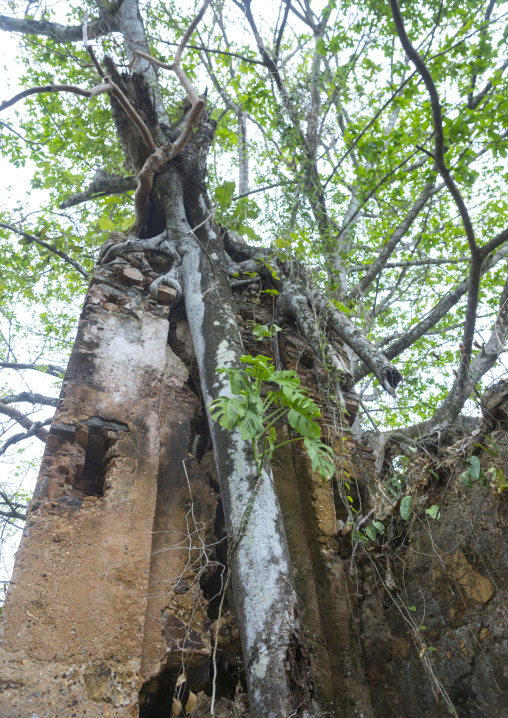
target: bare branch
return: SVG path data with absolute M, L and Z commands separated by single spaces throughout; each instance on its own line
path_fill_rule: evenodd
M 32 437 L 37 434 L 35 433 L 45 424 L 50 424 L 53 419 L 49 419 L 42 423 L 38 421 L 34 422 L 28 431 L 10 436 L 4 443 L 0 448 L 0 456 L 4 454 L 10 446 Z M 2 492 L 0 492 L 0 497 L 4 498 L 5 494 Z
M 15 502 L 9 497 L 5 491 L 0 490 L 0 498 L 3 502 L 9 509 L 9 513 L 4 512 L 0 510 L 0 515 L 4 516 L 8 518 L 13 518 L 17 519 L 26 520 L 26 514 L 20 513 L 18 509 L 22 506 L 24 509 L 24 504 Z M 4 453 L 3 446 L 0 450 L 0 455 Z
M 54 397 L 48 397 L 41 394 L 29 392 L 23 392 L 13 395 L 7 395 L 0 398 L 0 403 L 6 404 L 27 402 L 28 403 L 46 405 L 56 407 L 58 403 L 58 398 Z
M 442 298 L 434 308 L 429 312 L 425 318 L 415 325 L 383 352 L 384 356 L 391 360 L 397 357 L 423 336 L 443 318 L 460 300 L 468 292 L 470 277 L 456 285 L 454 290 Z M 482 265 L 481 276 L 483 276 L 508 255 L 508 243 L 500 250 Z M 366 377 L 372 371 L 366 366 L 361 365 L 355 373 L 355 378 L 357 382 Z M 504 241 L 508 238 L 508 229 L 488 244 L 493 245 L 500 236 L 506 234 Z
M 12 511 L 8 512 L 0 511 L 0 516 L 4 517 L 8 519 L 13 519 L 26 520 L 26 514 L 22 514 L 16 511 Z M 0 452 L 1 454 L 1 450 L 0 448 Z
M 156 147 L 155 143 L 148 128 L 138 113 L 123 92 L 113 80 L 108 76 L 104 76 L 104 85 L 98 86 L 99 88 L 105 87 L 105 91 L 109 92 L 115 97 L 126 113 L 137 127 L 148 149 L 152 153 L 155 151 Z
M 4 404 L 0 402 L 0 414 L 4 414 L 18 423 L 25 429 L 30 430 L 36 422 L 34 422 L 15 408 Z M 48 436 L 48 431 L 40 425 L 34 430 L 33 434 L 42 441 L 45 442 Z
M 475 110 L 486 96 L 492 88 L 494 86 L 494 82 L 492 80 L 487 82 L 483 89 L 474 97 L 472 97 L 470 101 L 468 100 L 468 105 L 469 109 Z M 494 78 L 499 78 L 508 66 L 508 59 L 494 72 Z
M 274 52 L 275 60 L 277 61 L 280 51 L 280 47 L 285 27 L 287 22 L 289 11 L 291 7 L 291 0 L 285 0 L 286 5 L 283 17 L 281 23 L 274 46 L 275 50 Z
M 96 198 L 109 195 L 122 193 L 135 190 L 137 186 L 137 181 L 135 177 L 124 177 L 117 175 L 110 175 L 100 170 L 96 174 L 88 188 L 83 192 L 75 193 L 59 205 L 59 209 L 65 209 Z
M 0 30 L 32 35 L 40 35 L 47 36 L 60 43 L 77 42 L 82 40 L 82 25 L 72 26 L 67 26 L 43 20 L 20 19 L 2 15 L 0 15 Z M 99 37 L 110 32 L 116 31 L 117 25 L 114 14 L 105 23 L 101 20 L 94 20 L 88 24 L 88 33 L 91 38 Z
M 481 379 L 495 364 L 505 345 L 508 334 L 508 276 L 500 296 L 499 309 L 490 338 L 471 362 L 464 381 L 458 376 L 449 392 L 430 420 L 409 428 L 415 436 L 417 432 L 421 435 L 435 432 L 455 422 L 471 393 Z
M 93 95 L 92 90 L 87 90 L 73 85 L 61 84 L 51 84 L 51 85 L 32 87 L 17 94 L 9 100 L 3 101 L 0 105 L 0 111 L 2 111 L 13 105 L 22 99 L 34 94 L 60 92 L 70 92 L 90 99 Z
M 316 307 L 329 328 L 336 332 L 341 338 L 357 355 L 378 379 L 385 390 L 393 396 L 395 389 L 402 379 L 400 372 L 388 361 L 386 356 L 377 350 L 362 332 L 360 328 L 355 325 L 324 296 L 316 293 L 313 298 Z
M 410 41 L 405 29 L 404 23 L 397 0 L 389 0 L 397 32 L 402 46 L 423 79 L 430 97 L 434 130 L 434 159 L 435 165 L 458 208 L 464 228 L 471 254 L 470 279 L 468 289 L 468 298 L 463 339 L 464 349 L 463 359 L 460 370 L 461 380 L 464 379 L 471 356 L 478 302 L 482 260 L 478 249 L 470 216 L 461 193 L 451 175 L 444 158 L 445 148 L 442 115 L 439 97 L 434 81 L 425 63 Z
M 384 266 L 385 269 L 396 268 L 401 268 L 417 266 L 439 265 L 448 264 L 454 264 L 464 262 L 470 262 L 470 257 L 462 257 L 458 258 L 452 258 L 448 259 L 438 258 L 429 258 L 418 260 L 410 260 L 398 262 L 387 262 Z M 348 273 L 354 273 L 364 271 L 373 265 L 363 264 L 359 264 L 348 268 Z
M 179 64 L 184 50 L 191 37 L 197 26 L 203 17 L 209 5 L 211 0 L 204 0 L 203 4 L 201 8 L 196 16 L 187 29 L 182 39 L 175 55 L 174 62 L 175 65 Z
M 132 58 L 141 57 L 158 66 L 173 71 L 183 87 L 191 103 L 191 109 L 187 117 L 185 125 L 178 138 L 173 143 L 169 143 L 159 148 L 154 147 L 139 174 L 139 182 L 134 199 L 137 221 L 134 229 L 139 231 L 148 211 L 149 196 L 153 186 L 153 181 L 155 174 L 163 165 L 171 160 L 183 150 L 189 141 L 205 107 L 205 100 L 199 96 L 197 92 L 181 67 L 180 62 L 181 57 L 187 43 L 210 3 L 210 0 L 205 0 L 199 12 L 190 25 L 179 44 L 173 64 L 163 63 L 147 54 L 136 50 Z
M 31 235 L 11 225 L 1 222 L 0 221 L 0 226 L 13 232 L 45 248 L 49 251 L 55 254 L 72 266 L 86 279 L 88 279 L 88 273 L 80 264 L 63 252 L 44 241 L 33 235 Z
M 388 260 L 395 250 L 398 244 L 407 233 L 427 202 L 434 188 L 434 183 L 427 183 L 419 196 L 403 220 L 392 234 L 376 260 L 361 279 L 358 284 L 358 288 L 361 292 L 365 293 L 378 274 L 382 271 Z
M 25 370 L 33 370 L 53 376 L 60 379 L 65 373 L 65 369 L 59 366 L 51 364 L 45 365 L 30 364 L 14 362 L 0 362 L 0 369 Z
M 477 77 L 477 74 L 473 72 L 471 79 L 471 84 L 467 102 L 469 109 L 475 109 L 481 100 L 473 107 L 473 104 L 476 98 L 473 99 L 473 93 L 475 89 Z M 488 23 L 490 19 L 493 9 L 496 3 L 496 0 L 490 0 L 485 14 L 484 23 Z M 485 38 L 486 32 L 486 26 L 480 31 L 480 38 Z M 480 40 L 480 49 L 481 47 L 481 39 Z M 479 95 L 483 94 L 483 90 L 481 94 Z
M 192 49 L 204 52 L 228 56 L 235 57 L 243 61 L 248 63 L 260 65 L 264 67 L 264 63 L 261 61 L 249 58 L 241 54 L 229 51 L 219 50 L 197 45 L 188 44 L 187 47 L 188 49 Z M 171 42 L 167 41 L 160 41 L 164 44 L 171 46 L 175 46 L 179 47 L 180 43 Z

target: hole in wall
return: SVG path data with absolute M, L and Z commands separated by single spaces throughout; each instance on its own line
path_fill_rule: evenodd
M 118 438 L 117 432 L 129 432 L 127 424 L 109 420 L 104 420 L 99 417 L 92 417 L 83 422 L 88 428 L 88 438 L 85 453 L 85 461 L 81 477 L 73 483 L 73 488 L 90 496 L 104 496 L 107 456 L 108 451 Z
M 213 621 L 218 618 L 219 607 L 222 594 L 222 589 L 226 580 L 227 560 L 227 546 L 224 514 L 223 509 L 222 500 L 219 499 L 217 506 L 214 529 L 214 532 L 217 542 L 214 548 L 215 555 L 214 558 L 219 564 L 213 572 L 204 574 L 204 577 L 200 584 L 203 595 L 208 602 L 207 611 L 209 618 Z M 227 610 L 227 595 L 224 604 L 223 610 Z
M 164 667 L 157 676 L 146 682 L 142 687 L 139 694 L 139 718 L 159 718 L 172 715 L 173 698 L 177 697 L 185 707 L 191 689 L 196 695 L 201 691 L 211 698 L 213 687 L 213 667 L 210 659 L 201 666 L 189 667 L 186 670 L 187 681 L 177 695 L 175 694 L 177 678 L 181 672 L 181 666 L 177 667 L 169 666 Z M 240 684 L 242 692 L 246 692 L 245 676 L 242 665 L 237 661 L 236 665 L 229 662 L 226 657 L 219 652 L 217 662 L 216 695 L 218 699 L 222 697 L 232 701 L 235 699 L 238 685 Z
M 85 456 L 85 462 L 81 479 L 74 483 L 74 488 L 89 495 L 103 496 L 104 492 L 105 474 L 104 460 L 109 447 L 109 441 L 104 432 L 94 427 L 90 429 L 88 439 Z

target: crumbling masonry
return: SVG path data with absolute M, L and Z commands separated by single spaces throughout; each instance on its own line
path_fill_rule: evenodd
M 150 299 L 147 286 L 166 269 L 142 253 L 132 253 L 96 270 L 89 289 L 18 555 L 2 619 L 0 715 L 11 718 L 116 716 L 122 718 L 169 716 L 178 675 L 184 670 L 188 681 L 177 690 L 184 706 L 191 690 L 199 697 L 196 711 L 208 709 L 211 684 L 211 645 L 223 578 L 226 542 L 219 491 L 191 341 L 183 309 L 169 306 L 175 298 L 171 289 L 160 285 L 158 300 Z M 285 447 L 274 457 L 273 470 L 283 512 L 316 688 L 323 715 L 349 715 L 343 701 L 370 716 L 368 693 L 363 685 L 348 596 L 355 592 L 333 547 L 338 521 L 332 486 L 312 475 L 306 454 L 293 444 Z M 227 603 L 219 631 L 218 676 L 218 715 L 248 714 L 242 679 L 240 646 L 234 617 Z M 324 424 L 334 422 L 319 391 L 324 374 L 309 346 L 284 326 L 277 343 L 284 368 L 296 368 L 310 394 L 323 405 Z M 246 352 L 272 354 L 271 341 L 257 342 L 249 331 L 249 319 L 262 323 L 271 319 L 272 297 L 260 298 L 258 287 L 243 287 L 237 294 L 238 317 Z M 336 452 L 346 457 L 353 444 L 345 424 L 336 439 Z M 357 408 L 353 396 L 345 396 L 351 421 Z

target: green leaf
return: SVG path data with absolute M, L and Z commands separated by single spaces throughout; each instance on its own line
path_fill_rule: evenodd
M 365 531 L 365 532 L 369 538 L 373 541 L 376 541 L 377 537 L 377 533 L 374 527 L 371 524 Z
M 312 470 L 319 472 L 321 477 L 325 480 L 333 475 L 335 471 L 335 466 L 333 460 L 333 449 L 316 439 L 304 438 L 304 445 L 311 460 Z
M 479 458 L 476 456 L 470 456 L 466 461 L 470 463 L 470 467 L 468 470 L 471 475 L 473 479 L 477 480 L 479 477 L 481 468 Z
M 412 605 L 414 606 L 410 606 L 408 607 L 409 609 L 410 610 L 416 612 L 417 609 L 416 606 Z
M 499 447 L 495 441 L 489 436 L 485 434 L 484 439 L 484 440 L 489 442 L 497 453 L 497 457 L 501 455 L 501 451 Z
M 499 454 L 495 451 L 481 444 L 477 443 L 476 443 L 472 445 L 480 448 L 483 450 L 487 453 L 492 457 L 494 458 L 498 458 Z
M 441 518 L 440 517 L 439 507 L 436 505 L 432 505 L 430 508 L 426 509 L 426 513 L 432 518 L 437 519 Z
M 469 475 L 469 470 L 467 471 L 462 472 L 460 477 L 462 484 L 466 487 L 470 488 L 474 485 Z
M 260 435 L 263 431 L 263 423 L 259 414 L 251 410 L 247 410 L 238 425 L 243 440 L 250 440 Z
M 215 189 L 214 194 L 216 200 L 222 212 L 226 211 L 232 202 L 232 198 L 234 194 L 236 185 L 234 181 L 226 181 Z
M 363 543 L 368 543 L 368 539 L 357 530 L 353 529 L 352 533 L 352 537 L 353 541 L 357 541 Z
M 376 530 L 377 532 L 381 534 L 383 533 L 385 528 L 383 524 L 384 523 L 382 523 L 378 521 L 374 521 L 373 520 L 372 525 Z
M 211 404 L 210 411 L 211 416 L 214 421 L 218 421 L 221 426 L 229 430 L 233 429 L 242 416 L 246 413 L 246 408 L 244 404 L 240 399 L 225 397 L 220 397 Z
M 126 217 L 123 222 L 121 226 L 122 231 L 125 231 L 129 229 L 133 226 L 137 218 L 133 215 L 129 215 L 131 216 Z
M 291 389 L 295 389 L 299 387 L 301 383 L 301 381 L 294 371 L 290 370 L 284 370 L 280 371 L 275 371 L 269 379 L 282 387 L 286 387 Z
M 291 427 L 298 431 L 302 436 L 310 438 L 316 438 L 320 436 L 320 428 L 319 424 L 313 421 L 306 416 L 305 413 L 300 412 L 298 408 L 290 408 L 288 415 L 288 421 Z
M 98 221 L 98 226 L 99 224 L 100 229 L 113 231 L 115 229 L 115 225 L 114 224 L 109 218 L 105 217 L 101 217 Z
M 400 511 L 400 515 L 404 520 L 408 520 L 411 512 L 412 496 L 406 496 L 401 500 Z

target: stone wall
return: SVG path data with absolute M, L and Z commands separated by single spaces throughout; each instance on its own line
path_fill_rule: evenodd
M 152 718 L 170 714 L 175 697 L 185 706 L 192 692 L 198 698 L 193 716 L 208 714 L 213 673 L 211 655 L 226 560 L 224 519 L 190 334 L 182 307 L 169 306 L 175 297 L 162 286 L 157 302 L 148 297 L 148 285 L 167 269 L 154 257 L 134 253 L 94 272 L 41 469 L 2 618 L 0 716 L 23 718 L 106 716 Z M 355 611 L 357 587 L 336 547 L 339 518 L 346 518 L 336 487 L 313 474 L 303 446 L 292 444 L 279 450 L 273 460 L 274 476 L 284 518 L 311 665 L 323 717 L 373 715 L 363 668 Z M 285 324 L 275 340 L 256 341 L 250 322 L 267 323 L 273 318 L 273 299 L 255 288 L 242 288 L 236 295 L 245 354 L 263 353 L 287 369 L 296 369 L 310 395 L 322 407 L 322 429 L 341 458 L 342 472 L 355 473 L 352 457 L 357 448 L 369 459 L 369 450 L 354 443 L 350 428 L 358 406 L 354 394 L 343 394 L 347 415 L 337 400 L 329 400 L 328 375 L 308 345 Z M 231 596 L 227 594 L 218 634 L 216 716 L 248 716 L 242 669 L 240 645 Z M 278 426 L 279 436 L 286 436 L 287 426 Z

